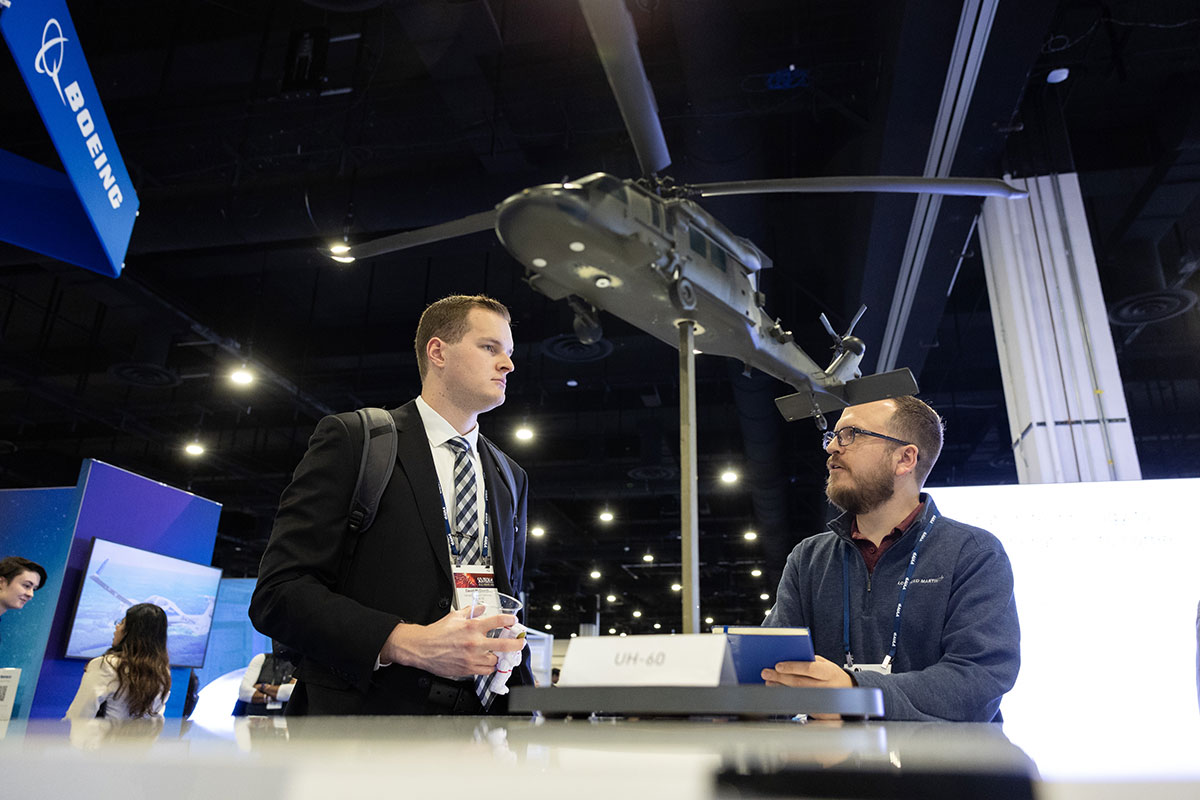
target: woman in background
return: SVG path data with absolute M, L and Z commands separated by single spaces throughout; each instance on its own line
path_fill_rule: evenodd
M 165 612 L 155 604 L 141 603 L 130 607 L 115 629 L 111 649 L 89 662 L 76 695 L 66 714 L 65 719 L 90 719 L 99 716 L 109 719 L 129 719 L 145 717 L 161 717 L 170 692 L 171 682 L 166 644 L 167 636 L 167 620 Z

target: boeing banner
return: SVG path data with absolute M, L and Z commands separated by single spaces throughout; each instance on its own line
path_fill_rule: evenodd
M 64 0 L 0 0 L 0 29 L 67 173 L 62 173 L 0 150 L 0 239 L 114 277 L 119 277 L 137 213 L 138 200 L 105 113 Z

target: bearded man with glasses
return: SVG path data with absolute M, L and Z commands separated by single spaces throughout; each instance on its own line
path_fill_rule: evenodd
M 885 718 L 901 720 L 1000 721 L 1000 699 L 1014 685 L 1020 665 L 1019 630 L 1010 562 L 1000 542 L 990 532 L 941 517 L 931 497 L 921 490 L 942 448 L 943 421 L 931 407 L 914 397 L 902 397 L 845 408 L 835 430 L 824 435 L 823 444 L 828 455 L 826 497 L 843 512 L 829 524 L 828 530 L 799 542 L 790 555 L 765 627 L 809 627 L 817 657 L 814 662 L 783 662 L 761 673 L 767 684 L 800 687 L 876 687 L 883 692 Z

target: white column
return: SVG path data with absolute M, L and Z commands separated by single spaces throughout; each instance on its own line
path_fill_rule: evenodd
M 1029 199 L 1018 201 L 990 198 L 984 203 L 979 230 L 1006 399 L 1013 450 L 1020 483 L 1043 483 L 1141 479 L 1141 473 L 1076 173 L 1010 181 L 1029 190 Z

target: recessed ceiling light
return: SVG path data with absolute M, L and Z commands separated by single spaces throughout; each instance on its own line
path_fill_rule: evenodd
M 601 572 L 598 570 L 592 570 L 589 574 L 592 579 L 599 579 L 601 576 Z
M 661 624 L 657 622 L 653 624 L 653 629 L 657 630 L 661 629 Z
M 756 577 L 761 577 L 762 573 L 761 569 L 756 568 L 750 571 L 751 576 Z
M 608 631 L 609 634 L 614 634 L 616 633 L 616 629 L 614 628 L 609 628 Z
M 194 457 L 197 457 L 201 455 L 205 452 L 205 448 L 197 441 L 194 441 L 187 444 L 184 449 L 187 454 Z
M 606 598 L 607 602 L 615 602 L 617 598 L 616 597 L 615 595 L 609 594 Z
M 681 591 L 682 587 L 680 583 L 673 583 L 670 587 L 672 591 L 677 592 Z
M 654 555 L 650 553 L 647 553 L 642 556 L 642 560 L 647 563 L 652 563 L 654 560 Z
M 709 625 L 713 624 L 715 618 L 711 617 L 706 617 L 705 620 L 705 624 L 709 624 Z
M 720 478 L 721 482 L 727 484 L 732 484 L 737 482 L 739 477 L 735 471 L 731 470 L 726 470 L 721 473 Z
M 579 383 L 576 379 L 569 379 L 565 382 L 567 387 L 572 388 L 578 387 Z
M 525 441 L 530 441 L 534 436 L 533 430 L 526 426 L 522 426 L 515 430 L 515 436 L 518 440 Z
M 631 615 L 635 618 L 639 618 L 642 616 L 642 612 L 639 610 L 634 610 Z
M 745 540 L 752 541 L 758 539 L 758 534 L 754 531 L 746 531 L 743 535 Z
M 760 594 L 760 599 L 763 600 L 768 600 L 769 598 L 769 594 L 765 593 L 761 593 L 763 594 Z
M 552 605 L 552 609 L 555 611 L 560 611 L 562 607 L 560 603 L 556 603 Z
M 547 623 L 543 626 L 545 630 L 550 630 L 552 629 L 552 625 L 551 623 Z
M 537 526 L 530 529 L 530 534 L 535 537 L 541 537 L 545 535 L 545 528 Z
M 606 510 L 600 513 L 599 517 L 600 521 L 605 522 L 609 522 L 613 521 L 614 517 L 613 512 Z
M 623 631 L 622 632 L 618 634 L 620 638 L 625 638 L 627 637 L 627 633 Z

